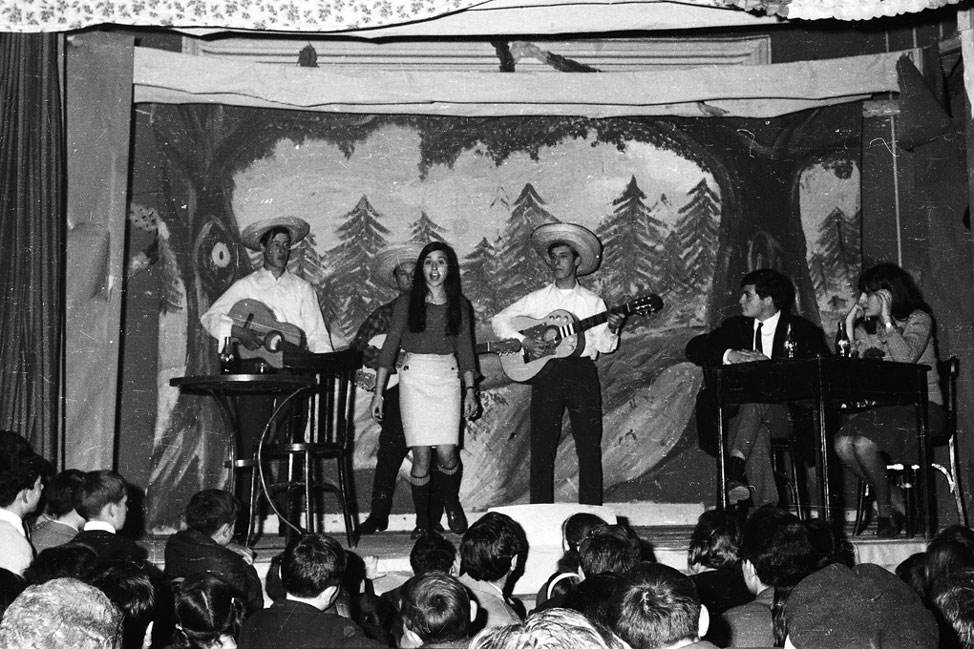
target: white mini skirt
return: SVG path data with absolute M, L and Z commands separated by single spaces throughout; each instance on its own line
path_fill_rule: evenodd
M 458 444 L 461 407 L 461 393 L 458 366 L 454 355 L 426 354 L 407 353 L 399 372 L 399 398 L 405 439 L 408 447 L 444 445 Z

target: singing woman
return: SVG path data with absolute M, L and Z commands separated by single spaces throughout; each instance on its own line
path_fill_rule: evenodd
M 846 327 L 854 351 L 859 357 L 928 365 L 928 422 L 930 431 L 939 431 L 944 425 L 945 413 L 939 383 L 932 314 L 911 276 L 896 264 L 886 262 L 865 271 L 858 280 L 859 298 L 846 317 Z M 916 413 L 913 405 L 886 405 L 869 408 L 846 416 L 835 440 L 835 449 L 842 462 L 872 487 L 878 512 L 877 536 L 887 538 L 898 536 L 903 526 L 905 506 L 903 491 L 889 482 L 886 469 L 886 456 L 911 460 L 917 456 Z
M 438 524 L 429 516 L 431 489 L 442 495 L 450 530 L 459 534 L 467 530 L 467 522 L 458 498 L 461 475 L 460 458 L 457 450 L 461 412 L 467 419 L 475 416 L 479 408 L 475 374 L 475 358 L 472 337 L 472 307 L 462 294 L 458 260 L 455 251 L 446 244 L 434 241 L 424 246 L 418 258 L 411 291 L 397 300 L 384 344 L 379 356 L 375 394 L 370 405 L 373 419 L 381 423 L 384 391 L 400 350 L 405 352 L 399 368 L 399 395 L 405 439 L 412 453 L 410 480 L 416 516 L 414 538 Z M 436 471 L 431 474 L 433 449 L 436 454 Z

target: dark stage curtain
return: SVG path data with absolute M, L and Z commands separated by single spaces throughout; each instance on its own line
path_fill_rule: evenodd
M 64 247 L 66 223 L 65 210 L 64 138 L 59 73 L 58 34 L 5 34 L 0 34 L 0 251 L 0 428 L 17 431 L 29 439 L 37 452 L 56 462 L 60 456 L 60 408 L 64 306 Z

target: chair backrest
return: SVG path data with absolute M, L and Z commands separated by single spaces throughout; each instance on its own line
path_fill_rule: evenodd
M 957 402 L 956 383 L 959 372 L 959 359 L 954 355 L 943 361 L 938 361 L 937 367 L 944 401 L 945 417 L 945 423 L 942 437 L 951 438 L 955 435 L 957 422 Z
M 311 412 L 317 411 L 316 422 L 311 441 L 318 444 L 335 444 L 346 450 L 350 448 L 353 439 L 352 426 L 354 419 L 354 396 L 353 381 L 356 370 L 361 366 L 361 354 L 353 350 L 346 350 L 325 354 L 316 354 L 313 362 L 308 362 L 305 369 L 315 372 L 318 384 L 315 390 Z

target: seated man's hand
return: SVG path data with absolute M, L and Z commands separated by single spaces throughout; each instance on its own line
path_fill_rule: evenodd
M 239 544 L 231 542 L 226 547 L 230 550 L 240 555 L 249 565 L 253 565 L 255 555 L 254 551 L 249 548 Z
M 726 360 L 727 364 L 735 364 L 770 360 L 761 352 L 750 350 L 729 350 L 726 355 Z
M 249 350 L 254 351 L 261 347 L 263 343 L 263 339 L 253 330 L 249 328 L 235 326 L 233 332 L 235 337 L 243 346 Z

